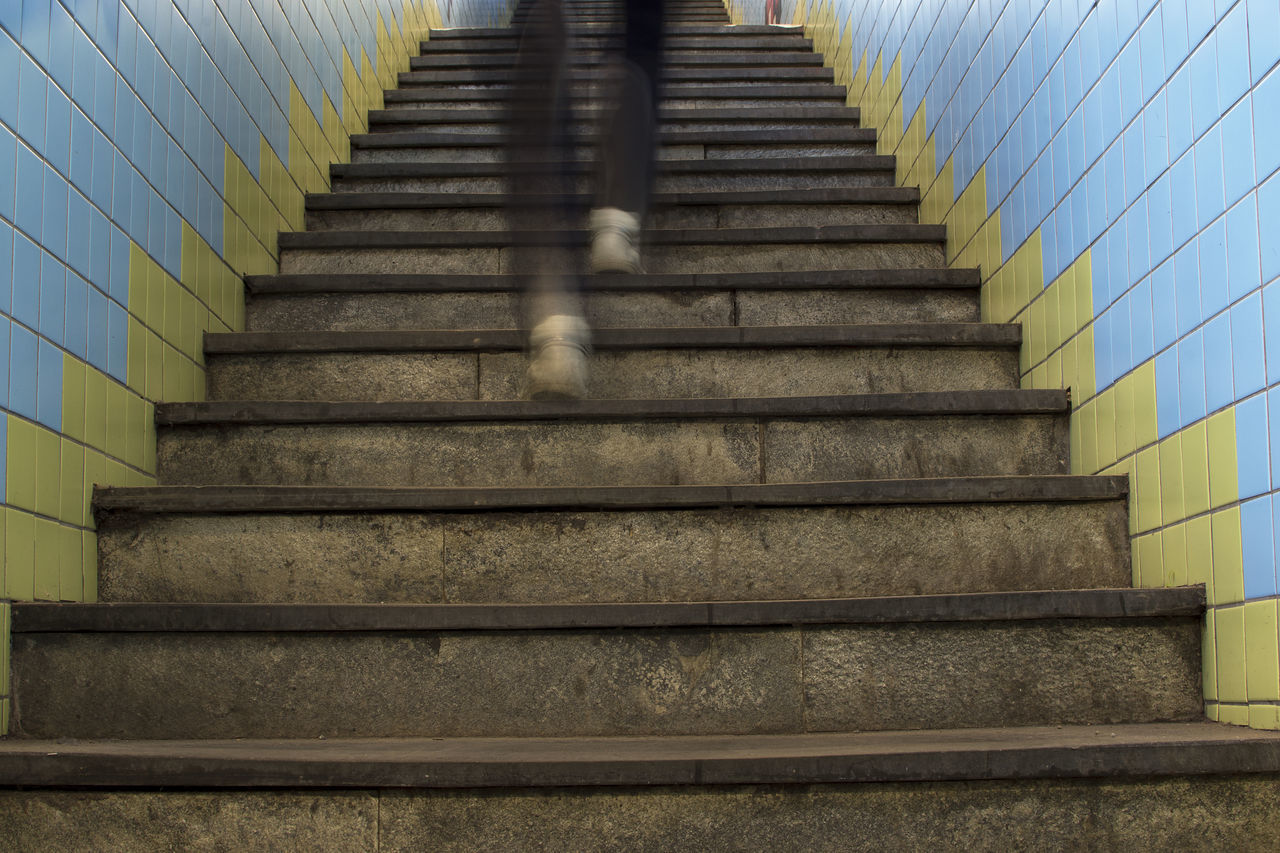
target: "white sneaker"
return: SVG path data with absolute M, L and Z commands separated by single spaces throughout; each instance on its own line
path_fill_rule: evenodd
M 592 233 L 591 254 L 591 268 L 593 273 L 616 272 L 635 274 L 642 272 L 639 247 L 640 221 L 636 215 L 617 208 L 600 208 L 591 210 L 589 222 Z
M 527 372 L 529 398 L 533 400 L 577 400 L 587 397 L 588 357 L 590 351 L 589 328 L 583 317 L 571 315 L 552 315 L 537 324 L 530 333 L 531 360 Z

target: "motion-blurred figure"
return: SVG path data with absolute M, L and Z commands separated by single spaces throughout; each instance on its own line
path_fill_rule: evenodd
M 564 0 L 536 0 L 522 32 L 513 85 L 509 148 L 509 226 L 512 234 L 514 271 L 523 281 L 530 350 L 528 385 L 530 399 L 578 399 L 586 396 L 590 337 L 570 235 L 579 216 L 572 202 L 574 135 L 570 106 L 570 38 L 564 14 Z M 591 272 L 640 273 L 639 237 L 652 183 L 662 51 L 664 0 L 622 0 L 626 10 L 624 44 L 618 76 L 602 121 L 595 201 L 588 220 L 591 231 Z

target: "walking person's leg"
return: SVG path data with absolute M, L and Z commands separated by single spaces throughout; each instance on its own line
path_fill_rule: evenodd
M 639 238 L 642 223 L 648 207 L 654 171 L 654 152 L 657 140 L 657 109 L 663 57 L 664 0 L 626 0 L 626 33 L 615 107 L 607 119 L 601 146 L 600 173 L 595 208 L 591 211 L 590 224 L 593 233 L 591 263 L 593 272 L 641 272 Z
M 570 164 L 573 148 L 569 105 L 568 36 L 561 0 L 539 0 L 522 32 L 512 87 L 508 153 L 508 218 L 511 235 L 512 270 L 522 284 L 524 322 L 530 330 L 529 396 L 534 399 L 577 399 L 586 395 L 589 330 L 583 314 L 582 299 L 569 239 L 572 211 L 569 199 L 572 186 Z

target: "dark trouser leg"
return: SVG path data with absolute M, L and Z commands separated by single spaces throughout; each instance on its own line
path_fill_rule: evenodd
M 512 83 L 508 151 L 508 225 L 511 233 L 512 267 L 526 295 L 525 322 L 531 325 L 550 315 L 581 315 L 581 300 L 568 234 L 574 218 L 569 199 L 573 183 L 568 164 L 573 150 L 568 84 L 568 37 L 561 0 L 539 0 L 523 29 Z
M 657 109 L 663 49 L 664 0 L 625 0 L 626 12 L 625 48 L 615 108 L 606 120 L 601 147 L 601 169 L 595 207 L 616 208 L 633 213 L 642 219 L 647 209 L 652 182 L 654 154 L 657 132 Z

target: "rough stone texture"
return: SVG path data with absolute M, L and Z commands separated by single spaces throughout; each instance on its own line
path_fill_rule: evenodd
M 690 420 L 590 423 L 570 421 L 454 424 L 447 423 L 234 425 L 169 428 L 159 432 L 157 477 L 167 485 L 532 486 L 677 485 L 1068 473 L 1067 418 L 1051 416 L 1007 416 L 865 417 L 788 420 Z
M 782 483 L 830 480 L 1019 474 L 1069 474 L 1067 418 L 1059 416 L 1012 417 L 998 416 L 827 419 L 800 421 L 771 420 L 764 424 L 764 482 Z
M 968 290 L 871 288 L 863 289 L 675 291 L 631 292 L 597 291 L 587 294 L 587 315 L 594 328 L 725 326 L 747 326 L 946 322 L 976 322 L 979 318 L 978 303 Z M 290 296 L 265 294 L 250 298 L 246 312 L 247 331 L 361 331 L 429 329 L 492 329 L 520 327 L 520 299 L 515 293 L 412 292 L 332 293 Z
M 206 427 L 162 430 L 158 452 L 158 477 L 167 484 L 203 485 L 236 483 L 258 485 L 473 486 L 642 485 L 720 484 L 760 482 L 760 426 L 754 421 L 687 420 L 668 422 L 597 423 L 567 422 L 463 424 L 380 424 Z
M 27 853 L 85 851 L 100 853 L 138 853 L 142 851 L 259 851 L 375 851 L 379 849 L 379 796 L 377 792 L 343 791 L 237 791 L 233 792 L 0 790 L 0 848 Z
M 926 624 L 838 627 L 804 632 L 804 666 L 807 729 L 814 731 L 905 729 L 1194 720 L 1202 717 L 1199 619 L 1181 618 L 1159 621 L 1042 620 L 1037 622 Z
M 405 514 L 311 516 L 278 514 L 265 523 L 262 517 L 236 515 L 114 519 L 99 538 L 99 598 L 104 601 L 249 601 L 300 602 L 342 601 L 430 603 L 443 600 L 443 529 L 441 517 Z
M 818 395 L 918 391 L 1007 389 L 1017 386 L 1017 357 L 1015 352 L 972 348 L 814 348 L 801 349 L 604 351 L 595 353 L 591 365 L 590 393 L 595 398 L 667 398 Z M 524 355 L 519 353 L 480 354 L 479 399 L 520 399 L 524 394 Z M 340 399 L 321 395 L 310 399 Z M 269 399 L 280 397 L 266 389 Z
M 799 630 L 783 629 L 365 633 L 351 634 L 69 634 L 15 635 L 13 651 L 14 731 L 26 737 L 131 738 L 538 736 L 797 732 L 802 726 Z
M 228 355 L 208 359 L 206 375 L 208 400 L 283 399 L 312 400 L 444 400 L 475 399 L 477 392 L 477 355 L 473 353 L 323 353 L 298 355 L 246 356 Z
M 772 290 L 744 290 L 736 293 L 737 324 L 743 326 L 844 324 L 918 322 L 977 322 L 980 318 L 979 306 L 971 290 L 947 290 L 887 289 L 790 291 Z
M 748 190 L 797 190 L 818 188 L 877 187 L 894 186 L 893 171 L 832 171 L 814 172 L 780 169 L 776 172 L 665 174 L 660 173 L 655 177 L 655 193 L 678 192 Z M 339 192 L 424 192 L 501 193 L 506 191 L 506 180 L 499 176 L 474 176 L 364 177 L 337 176 L 332 183 L 332 191 Z M 579 193 L 591 192 L 593 181 L 580 176 L 576 181 L 570 181 L 567 191 Z
M 945 265 L 941 243 L 843 243 L 831 241 L 822 243 L 650 245 L 641 253 L 647 271 L 654 273 L 699 273 L 711 268 L 721 272 L 787 271 L 794 270 L 936 268 Z M 518 259 L 508 248 L 439 247 L 405 248 L 293 249 L 282 250 L 280 268 L 281 274 L 354 274 L 419 273 L 427 271 L 437 274 L 460 273 L 514 273 Z
M 683 205 L 679 207 L 659 207 L 651 213 L 648 224 L 655 229 L 733 227 L 771 227 L 873 224 L 912 224 L 917 222 L 916 208 L 905 204 L 814 204 L 734 205 Z M 351 210 L 313 209 L 307 213 L 308 230 L 498 230 L 506 227 L 506 214 L 502 207 L 480 207 L 367 208 Z
M 112 516 L 100 523 L 100 598 L 105 601 L 451 602 L 455 603 L 785 599 L 1017 590 L 1121 587 L 1130 584 L 1126 505 L 1121 500 L 1062 504 L 979 504 L 696 511 Z
M 508 851 L 516 849 L 559 849 L 581 851 L 801 851 L 828 850 L 875 851 L 965 850 L 969 851 L 1060 850 L 1262 851 L 1273 848 L 1280 819 L 1280 778 L 1272 774 L 1224 778 L 1214 776 L 1113 781 L 1097 780 L 852 785 L 513 790 L 438 792 L 383 792 L 381 802 L 381 841 L 384 851 Z

